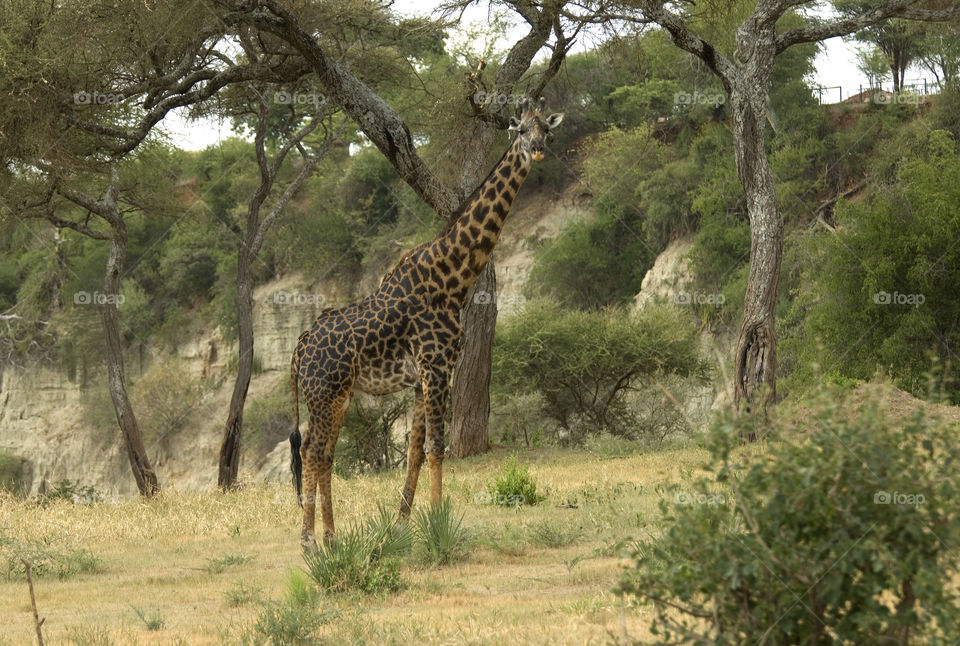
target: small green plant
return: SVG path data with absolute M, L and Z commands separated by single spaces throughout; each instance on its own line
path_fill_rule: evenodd
M 318 642 L 320 629 L 339 615 L 335 610 L 318 611 L 316 605 L 302 605 L 289 600 L 282 602 L 270 600 L 265 603 L 252 629 L 252 633 L 240 640 L 240 644 L 268 644 L 272 646 L 312 646 Z
M 54 487 L 38 495 L 36 501 L 41 506 L 45 506 L 56 501 L 64 501 L 71 502 L 75 504 L 93 504 L 104 501 L 105 496 L 91 485 L 82 485 L 68 479 L 63 479 Z
M 225 554 L 219 557 L 208 559 L 207 564 L 203 570 L 211 574 L 221 574 L 229 568 L 233 566 L 241 565 L 248 562 L 254 558 L 252 556 L 237 554 Z
M 536 482 L 529 472 L 529 466 L 519 464 L 517 455 L 513 454 L 505 460 L 500 473 L 490 485 L 489 490 L 492 502 L 497 505 L 518 507 L 525 505 L 534 505 L 544 501 L 547 497 L 537 492 L 537 486 Z
M 535 545 L 554 549 L 568 546 L 577 541 L 581 534 L 580 529 L 565 530 L 561 523 L 547 519 L 542 519 L 528 528 L 529 541 Z
M 149 631 L 158 631 L 163 629 L 167 626 L 165 620 L 159 612 L 157 611 L 150 612 L 149 614 L 137 607 L 131 604 L 131 607 Z
M 335 540 L 329 544 L 325 543 L 315 551 L 305 551 L 304 556 L 308 573 L 322 590 L 333 593 L 356 591 L 372 594 L 399 590 L 402 586 L 399 571 L 399 557 L 410 550 L 413 540 L 409 527 L 404 523 L 396 524 L 388 511 L 381 506 L 378 516 L 363 525 L 352 527 L 338 533 Z
M 440 503 L 427 509 L 418 509 L 415 517 L 421 554 L 424 560 L 435 565 L 443 565 L 449 563 L 460 556 L 460 552 L 466 541 L 466 530 L 462 527 L 463 513 L 457 514 L 452 503 L 449 498 L 444 498 Z
M 231 607 L 241 607 L 247 605 L 260 599 L 262 595 L 262 590 L 257 587 L 248 585 L 238 580 L 225 594 L 227 605 Z

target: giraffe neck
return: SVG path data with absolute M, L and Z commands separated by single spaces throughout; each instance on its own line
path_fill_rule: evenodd
M 484 181 L 460 207 L 457 218 L 438 240 L 438 249 L 444 257 L 435 259 L 448 264 L 461 282 L 453 292 L 462 298 L 486 265 L 499 238 L 504 222 L 519 189 L 529 172 L 531 165 L 531 156 L 523 150 L 517 138 Z

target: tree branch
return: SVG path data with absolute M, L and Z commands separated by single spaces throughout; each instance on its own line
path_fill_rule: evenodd
M 692 34 L 688 27 L 681 17 L 667 10 L 663 2 L 654 0 L 642 0 L 639 5 L 644 15 L 667 31 L 676 46 L 700 58 L 714 74 L 718 76 L 726 89 L 730 86 L 735 73 L 735 68 L 731 61 L 724 56 L 710 43 Z
M 403 180 L 427 203 L 445 218 L 456 211 L 459 206 L 459 200 L 453 191 L 442 185 L 418 155 L 409 129 L 392 107 L 358 78 L 326 54 L 313 37 L 301 28 L 293 14 L 273 0 L 260 0 L 256 3 L 242 3 L 238 6 L 228 0 L 216 0 L 217 4 L 230 10 L 222 18 L 228 25 L 246 24 L 280 37 L 302 54 L 329 95 L 361 128 L 379 150 L 386 156 Z
M 956 3 L 947 9 L 937 10 L 913 9 L 910 5 L 915 4 L 918 0 L 885 0 L 885 1 L 861 14 L 824 22 L 806 27 L 789 30 L 776 36 L 776 53 L 778 54 L 791 46 L 799 43 L 820 41 L 834 37 L 847 35 L 861 30 L 873 24 L 889 18 L 900 18 L 921 21 L 936 21 L 947 20 L 960 15 L 960 3 Z

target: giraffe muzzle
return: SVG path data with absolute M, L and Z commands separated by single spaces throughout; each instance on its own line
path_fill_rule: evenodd
M 543 160 L 544 159 L 544 155 L 542 151 L 534 151 L 531 155 L 533 160 L 538 162 Z

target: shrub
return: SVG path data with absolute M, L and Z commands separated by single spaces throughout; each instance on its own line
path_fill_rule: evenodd
M 858 407 L 834 389 L 826 391 L 802 423 L 801 430 L 762 450 L 737 450 L 737 439 L 753 428 L 749 417 L 720 420 L 708 433 L 712 478 L 701 478 L 686 491 L 674 491 L 673 505 L 660 501 L 666 527 L 661 537 L 643 544 L 637 552 L 635 566 L 624 573 L 619 592 L 651 602 L 655 613 L 651 630 L 664 644 L 953 643 L 960 635 L 960 608 L 955 582 L 958 564 L 950 547 L 960 539 L 960 514 L 955 503 L 960 492 L 960 456 L 955 429 L 918 414 L 894 423 L 870 400 Z
M 506 459 L 499 475 L 495 477 L 489 488 L 493 504 L 504 506 L 511 506 L 534 505 L 545 500 L 545 496 L 537 492 L 536 482 L 530 474 L 528 466 L 519 464 L 516 453 Z
M 175 361 L 164 361 L 153 366 L 139 379 L 135 382 L 131 390 L 131 404 L 136 412 L 142 430 L 144 443 L 149 451 L 159 446 L 165 448 L 170 437 L 181 431 L 184 427 L 188 418 L 201 403 L 206 393 L 205 385 L 201 379 L 190 374 L 185 365 Z
M 440 503 L 427 509 L 418 509 L 415 517 L 418 533 L 418 544 L 423 560 L 435 565 L 446 565 L 460 556 L 459 552 L 466 542 L 466 532 L 462 525 L 463 513 L 458 514 L 449 498 L 444 498 Z
M 393 425 L 405 415 L 410 405 L 410 396 L 403 394 L 389 396 L 366 399 L 362 396 L 355 397 L 344 420 L 337 443 L 335 469 L 337 473 L 343 476 L 366 472 L 374 472 L 394 467 L 403 462 L 406 456 L 404 441 L 396 441 L 393 435 Z
M 651 307 L 631 315 L 622 310 L 612 309 L 591 312 L 565 311 L 555 303 L 540 302 L 531 304 L 498 328 L 493 358 L 495 379 L 501 392 L 526 393 L 533 391 L 542 394 L 545 415 L 558 423 L 573 442 L 581 442 L 587 432 L 606 432 L 630 438 L 638 438 L 643 432 L 625 396 L 638 383 L 663 372 L 706 378 L 706 364 L 698 357 L 696 335 L 687 321 L 672 307 Z
M 16 495 L 22 495 L 24 492 L 23 471 L 23 464 L 21 459 L 0 449 L 0 490 L 4 490 L 12 493 Z
M 854 203 L 841 202 L 836 209 L 837 228 L 834 232 L 810 238 L 806 246 L 807 286 L 795 301 L 789 318 L 804 321 L 791 337 L 784 337 L 783 352 L 798 370 L 789 380 L 805 384 L 815 380 L 810 368 L 815 361 L 818 340 L 830 362 L 822 367 L 823 372 L 856 379 L 870 379 L 879 368 L 886 371 L 897 386 L 918 395 L 927 390 L 928 376 L 940 357 L 953 357 L 960 346 L 960 329 L 956 325 L 960 312 L 955 290 L 960 276 L 960 158 L 952 135 L 943 130 L 929 133 L 926 158 L 906 160 L 900 165 L 897 183 L 879 189 L 873 199 Z M 960 401 L 960 385 L 955 381 L 945 383 L 946 394 L 955 402 Z
M 302 573 L 298 571 L 291 571 L 285 598 L 280 601 L 270 600 L 264 601 L 256 622 L 239 640 L 231 640 L 232 644 L 238 642 L 244 645 L 255 645 L 268 644 L 272 646 L 310 646 L 317 643 L 320 638 L 319 630 L 340 614 L 334 610 L 318 611 L 320 596 Z
M 340 531 L 333 542 L 321 544 L 317 551 L 304 551 L 304 557 L 309 575 L 323 591 L 334 593 L 357 591 L 368 593 L 392 592 L 400 589 L 399 557 L 411 548 L 412 536 L 407 524 L 396 524 L 392 514 L 382 507 L 378 517 L 365 524 Z

